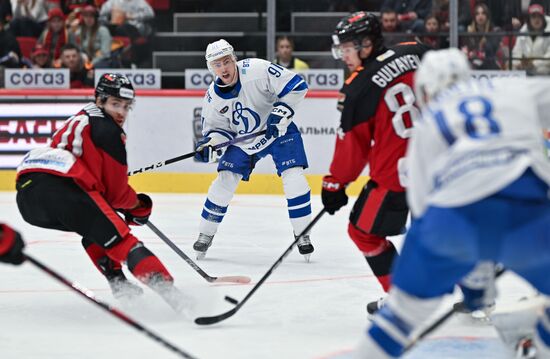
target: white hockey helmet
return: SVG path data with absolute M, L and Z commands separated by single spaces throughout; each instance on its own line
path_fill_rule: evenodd
M 208 44 L 205 55 L 206 63 L 209 70 L 213 75 L 214 73 L 213 69 L 210 62 L 224 57 L 228 55 L 232 57 L 234 61 L 237 61 L 237 58 L 234 52 L 233 46 L 223 39 L 221 39 Z
M 456 48 L 451 48 L 447 49 L 434 51 L 428 51 L 424 56 L 418 69 L 415 73 L 415 93 L 418 104 L 423 106 L 438 94 L 455 83 L 468 80 L 471 75 L 471 69 L 467 57 L 463 52 Z

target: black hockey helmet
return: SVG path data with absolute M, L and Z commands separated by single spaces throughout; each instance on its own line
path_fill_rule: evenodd
M 98 98 L 105 99 L 110 96 L 122 99 L 130 100 L 134 100 L 135 96 L 134 89 L 129 79 L 124 75 L 116 73 L 106 73 L 101 76 L 95 89 L 95 97 Z
M 357 50 L 361 49 L 362 40 L 367 36 L 372 42 L 375 53 L 383 47 L 383 39 L 380 22 L 374 14 L 363 11 L 358 11 L 346 16 L 339 21 L 332 36 L 333 41 L 332 52 L 335 59 L 341 58 L 341 55 L 338 50 L 341 43 L 351 41 L 356 44 Z

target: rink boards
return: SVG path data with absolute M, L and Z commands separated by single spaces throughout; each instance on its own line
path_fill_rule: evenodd
M 195 142 L 201 137 L 201 109 L 204 90 L 138 90 L 135 106 L 126 124 L 129 171 L 150 166 L 193 151 Z M 13 190 L 14 172 L 9 170 L 15 168 L 26 151 L 36 147 L 46 145 L 49 135 L 62 125 L 64 120 L 80 110 L 92 97 L 91 90 L 0 90 L 0 168 L 9 171 L 0 171 L 0 190 Z M 296 111 L 294 120 L 301 131 L 309 162 L 309 167 L 306 172 L 314 193 L 319 193 L 322 176 L 329 171 L 340 114 L 336 109 L 337 91 L 311 91 Z M 133 185 L 144 191 L 180 192 L 197 193 L 206 192 L 210 183 L 215 177 L 216 165 L 200 163 L 191 158 L 149 172 L 136 175 L 131 179 Z M 268 158 L 259 162 L 249 183 L 242 183 L 238 193 L 282 194 L 282 186 L 276 178 L 274 165 Z M 349 188 L 352 194 L 357 194 L 368 177 L 360 179 L 355 187 Z

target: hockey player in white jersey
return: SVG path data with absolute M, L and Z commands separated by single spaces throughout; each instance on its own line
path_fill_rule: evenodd
M 530 79 L 501 79 L 490 81 L 471 80 L 467 59 L 458 49 L 449 49 L 426 54 L 415 77 L 417 99 L 425 103 L 422 120 L 417 122 L 408 147 L 409 185 L 407 193 L 414 220 L 408 233 L 400 257 L 395 264 L 392 286 L 386 304 L 374 318 L 356 353 L 358 358 L 380 358 L 399 357 L 412 341 L 414 333 L 436 309 L 443 295 L 452 292 L 455 284 L 461 281 L 478 263 L 501 263 L 508 269 L 523 277 L 544 295 L 550 295 L 550 191 L 550 161 L 546 154 L 542 129 L 550 128 L 550 81 Z M 534 333 L 540 358 L 550 358 L 550 306 L 540 314 Z M 464 304 L 473 311 L 483 305 L 483 290 L 465 292 Z
M 210 186 L 201 217 L 199 237 L 193 247 L 197 254 L 197 259 L 204 257 L 228 208 L 229 203 L 240 181 L 247 181 L 257 161 L 268 155 L 272 156 L 278 175 L 282 177 L 283 185 L 287 201 L 289 216 L 295 235 L 300 234 L 311 220 L 310 189 L 303 172 L 308 165 L 300 132 L 293 121 L 296 108 L 305 96 L 307 91 L 307 85 L 299 75 L 280 66 L 261 59 L 254 58 L 237 61 L 233 48 L 227 41 L 221 39 L 208 45 L 205 56 L 208 69 L 215 75 L 215 79 L 206 92 L 202 109 L 202 133 L 204 137 L 196 144 L 197 159 L 204 162 L 215 162 L 219 157 L 218 176 Z M 229 146 L 223 155 L 212 149 L 215 145 L 235 138 L 263 130 L 267 130 L 264 135 Z M 309 256 L 314 250 L 308 234 L 297 243 L 299 251 L 309 262 Z

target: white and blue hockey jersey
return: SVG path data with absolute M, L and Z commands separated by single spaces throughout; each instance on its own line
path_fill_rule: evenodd
M 307 84 L 299 75 L 280 66 L 261 59 L 252 58 L 242 60 L 237 63 L 238 81 L 231 91 L 225 91 L 213 82 L 209 87 L 204 98 L 202 110 L 202 136 L 217 137 L 222 142 L 241 136 L 266 129 L 266 122 L 275 102 L 283 102 L 294 110 L 307 93 Z M 252 139 L 235 144 L 248 154 L 253 154 L 262 150 L 274 141 L 274 137 L 268 140 L 263 136 L 258 136 Z
M 517 179 L 529 166 L 543 180 L 550 184 L 550 163 L 545 146 L 544 130 L 550 129 L 550 81 L 537 79 L 498 79 L 490 82 L 473 80 L 459 84 L 438 96 L 424 111 L 422 118 L 414 128 L 407 152 L 409 183 L 407 190 L 408 201 L 414 216 L 420 217 L 428 206 L 449 207 L 463 206 L 478 201 L 499 191 Z

